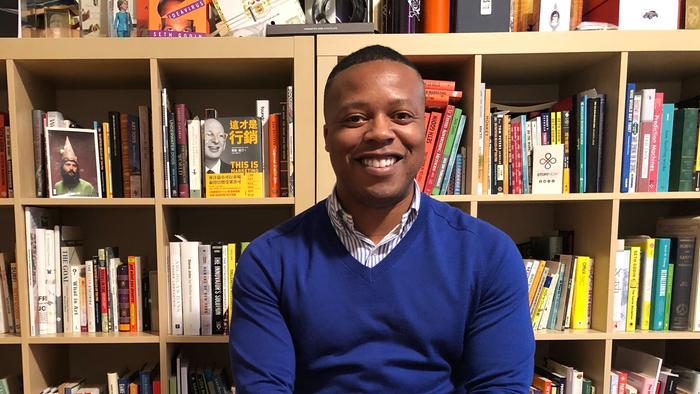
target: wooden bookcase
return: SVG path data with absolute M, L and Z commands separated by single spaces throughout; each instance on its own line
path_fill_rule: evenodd
M 700 332 L 661 332 L 613 333 L 611 314 L 615 239 L 634 233 L 653 233 L 656 217 L 674 214 L 700 214 L 700 193 L 647 193 L 623 194 L 619 192 L 625 82 L 662 89 L 674 100 L 700 94 L 700 31 L 665 32 L 507 33 L 432 35 L 376 35 L 232 39 L 0 39 L 0 111 L 9 112 L 12 126 L 15 198 L 0 199 L 0 251 L 7 252 L 18 261 L 22 335 L 0 335 L 0 375 L 22 373 L 25 393 L 34 393 L 75 376 L 85 376 L 100 383 L 108 370 L 140 367 L 145 361 L 159 361 L 162 392 L 166 394 L 172 356 L 184 348 L 194 360 L 213 360 L 219 365 L 228 365 L 227 336 L 196 337 L 167 335 L 168 318 L 165 256 L 168 242 L 178 233 L 194 240 L 229 239 L 233 241 L 249 240 L 327 197 L 335 180 L 323 145 L 322 126 L 323 86 L 330 70 L 339 58 L 363 46 L 376 43 L 388 45 L 411 57 L 427 77 L 455 79 L 465 94 L 461 104 L 469 117 L 465 140 L 469 154 L 467 195 L 438 197 L 472 215 L 491 222 L 507 231 L 517 242 L 564 226 L 576 231 L 576 253 L 596 256 L 592 329 L 580 331 L 537 331 L 537 359 L 550 355 L 579 368 L 592 378 L 599 392 L 607 392 L 612 357 L 618 344 L 645 350 L 678 362 L 700 365 Z M 29 325 L 24 206 L 52 207 L 59 211 L 64 224 L 82 225 L 87 251 L 109 242 L 145 258 L 145 270 L 158 270 L 159 331 L 130 334 L 75 334 L 32 337 L 27 330 Z M 253 99 L 269 95 L 272 104 L 288 83 L 295 86 L 296 196 L 291 198 L 226 200 L 164 199 L 160 109 L 160 88 L 167 87 L 173 101 L 185 102 L 197 113 L 206 107 L 217 107 L 221 113 L 250 113 Z M 475 194 L 477 123 L 479 83 L 484 81 L 494 90 L 494 101 L 550 101 L 592 86 L 607 94 L 603 193 L 554 196 L 520 195 L 492 196 Z M 150 105 L 152 117 L 154 198 L 85 200 L 35 198 L 31 122 L 31 109 L 59 110 L 84 124 L 95 119 L 105 119 L 108 110 L 134 111 L 139 104 Z
M 700 31 L 630 32 L 601 32 L 456 34 L 356 36 L 322 36 L 317 39 L 317 185 L 317 201 L 325 198 L 333 188 L 334 177 L 323 143 L 323 87 L 329 73 L 339 59 L 366 45 L 381 44 L 394 48 L 415 62 L 425 78 L 455 80 L 464 94 L 460 106 L 466 112 L 468 121 L 463 140 L 467 150 L 467 194 L 459 196 L 440 196 L 436 198 L 503 229 L 518 243 L 560 229 L 575 230 L 575 253 L 596 257 L 591 330 L 537 331 L 536 360 L 552 357 L 580 369 L 595 383 L 597 393 L 609 393 L 609 373 L 616 347 L 620 345 L 647 351 L 664 358 L 672 365 L 677 362 L 700 367 L 700 332 L 650 332 L 618 333 L 612 331 L 612 293 L 616 239 L 633 234 L 654 234 L 656 218 L 671 215 L 700 214 L 700 193 L 620 193 L 621 160 L 626 82 L 636 82 L 638 88 L 653 87 L 665 91 L 668 103 L 700 94 Z M 539 103 L 557 100 L 592 87 L 607 94 L 605 123 L 602 193 L 557 195 L 477 195 L 479 113 L 479 87 L 482 82 L 492 89 L 492 101 L 500 103 Z
M 168 335 L 167 285 L 165 276 L 167 244 L 179 233 L 192 240 L 212 241 L 217 240 L 248 241 L 313 205 L 315 198 L 315 118 L 314 97 L 314 39 L 310 37 L 285 37 L 266 39 L 53 39 L 0 39 L 0 110 L 10 114 L 15 198 L 0 199 L 0 249 L 18 261 L 22 335 L 0 335 L 0 376 L 22 373 L 25 393 L 37 393 L 49 385 L 57 385 L 73 377 L 87 377 L 87 382 L 106 383 L 106 372 L 127 367 L 134 371 L 148 361 L 159 362 L 163 393 L 167 392 L 172 357 L 183 348 L 192 360 L 209 361 L 228 368 L 227 336 L 190 337 Z M 86 253 L 93 253 L 103 245 L 119 245 L 124 252 L 143 256 L 144 272 L 154 270 L 158 272 L 159 331 L 137 333 L 29 335 L 28 297 L 24 206 L 51 207 L 59 212 L 61 224 L 81 225 Z M 255 113 L 255 99 L 269 98 L 272 111 L 279 111 L 279 102 L 286 100 L 286 85 L 294 85 L 296 148 L 296 193 L 295 197 L 224 200 L 164 198 L 161 125 L 161 88 L 166 87 L 172 102 L 185 102 L 195 114 L 202 114 L 204 108 L 217 108 L 222 115 L 242 115 Z M 93 120 L 105 120 L 110 109 L 135 114 L 138 105 L 149 105 L 151 113 L 154 198 L 66 199 L 36 198 L 34 174 L 31 109 L 61 110 L 66 117 L 90 127 Z

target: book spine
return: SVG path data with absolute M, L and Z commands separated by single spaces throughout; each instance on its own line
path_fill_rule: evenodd
M 108 277 L 110 282 L 109 287 L 109 308 L 110 330 L 112 332 L 119 332 L 120 317 L 118 273 L 118 267 L 122 265 L 120 259 L 117 257 L 109 257 L 109 272 Z M 114 252 L 109 249 L 107 251 L 107 256 L 114 256 Z M 128 279 L 128 271 L 127 273 L 127 281 Z M 128 296 L 128 289 L 126 295 Z
M 624 131 L 621 176 L 621 192 L 625 193 L 629 192 L 630 180 L 630 169 L 632 130 L 632 123 L 634 108 L 634 95 L 636 87 L 635 83 L 628 83 L 626 87 L 626 96 L 624 117 Z
M 451 91 L 455 90 L 456 85 L 456 81 L 446 80 L 442 80 L 424 79 L 424 89 L 442 90 L 446 90 Z
M 269 197 L 281 197 L 280 184 L 280 122 L 280 117 L 278 113 L 271 114 L 269 119 L 268 136 L 268 148 L 269 165 L 270 169 L 269 174 Z
M 81 332 L 81 327 L 80 296 L 80 275 L 81 267 L 76 265 L 70 266 L 70 276 L 71 284 L 70 282 L 71 294 L 71 310 L 72 332 L 77 333 Z
M 44 139 L 44 121 L 45 113 L 40 110 L 32 110 L 32 122 L 34 163 L 35 169 L 35 179 L 36 197 L 47 197 L 46 188 L 45 157 L 46 157 Z
M 128 256 L 127 261 L 128 289 L 129 313 L 129 332 L 138 332 L 138 324 L 137 317 L 140 309 L 136 294 L 138 288 L 135 256 Z
M 269 100 L 256 100 L 256 115 L 258 122 L 258 133 L 260 140 L 260 146 L 262 150 L 260 157 L 260 167 L 262 170 L 263 177 L 262 194 L 263 197 L 270 197 L 269 190 L 270 171 L 269 144 L 269 125 L 270 111 Z
M 598 97 L 593 98 L 588 98 L 587 105 L 588 109 L 587 116 L 587 121 L 588 127 L 586 145 L 586 187 L 585 192 L 598 192 L 595 189 L 596 182 L 597 168 L 598 163 L 597 156 L 598 147 L 599 143 L 598 136 L 599 131 L 598 122 L 601 115 L 600 110 L 600 101 Z
M 224 295 L 223 299 L 225 307 L 228 313 L 226 313 L 225 332 L 228 332 L 231 321 L 231 313 L 233 309 L 233 299 L 232 295 L 233 281 L 236 265 L 236 243 L 229 243 L 227 247 L 227 258 L 224 259 L 223 269 L 224 275 L 223 281 Z
M 652 299 L 650 329 L 658 331 L 663 330 L 665 313 L 667 280 L 668 276 L 668 269 L 670 253 L 670 238 L 656 238 L 655 253 L 654 272 L 652 288 Z
M 287 121 L 286 103 L 281 103 L 280 122 L 279 130 L 280 130 L 279 144 L 280 150 L 279 154 L 280 160 L 280 197 L 289 197 L 289 155 Z
M 120 126 L 121 135 L 120 133 L 121 145 L 121 170 L 123 190 L 123 197 L 131 197 L 131 174 L 129 162 L 129 134 L 130 134 L 128 122 L 128 115 L 123 113 L 119 115 Z
M 9 199 L 14 197 L 14 185 L 13 176 L 12 161 L 13 163 L 12 154 L 12 144 L 11 129 L 9 126 L 5 126 L 6 134 L 6 151 L 7 173 L 8 195 Z
M 199 275 L 198 246 L 197 242 L 183 242 L 181 246 L 181 256 L 182 300 L 184 331 L 184 335 L 200 335 L 200 307 L 199 296 L 200 292 L 199 285 Z
M 433 155 L 426 180 L 425 187 L 423 191 L 427 193 L 431 193 L 436 182 L 440 165 L 442 161 L 442 157 L 450 129 L 452 119 L 455 112 L 455 107 L 451 105 L 448 105 L 444 115 L 438 136 L 436 142 Z
M 10 262 L 10 274 L 12 294 L 12 302 L 15 331 L 16 334 L 21 334 L 21 323 L 19 308 L 19 294 L 17 264 L 16 262 Z
M 633 101 L 631 141 L 630 146 L 630 164 L 629 185 L 628 192 L 636 192 L 638 188 L 637 183 L 638 175 L 641 171 L 639 164 L 639 150 L 641 126 L 642 93 L 635 94 Z
M 428 171 L 433 154 L 437 132 L 440 125 L 440 121 L 442 118 L 442 113 L 437 111 L 432 111 L 428 122 L 425 139 L 425 148 L 423 162 L 416 177 L 416 180 L 421 190 L 424 190 Z
M 659 159 L 657 181 L 657 192 L 669 192 L 669 181 L 672 140 L 674 113 L 674 104 L 663 104 L 661 128 L 661 136 L 659 150 Z
M 108 272 L 106 256 L 106 252 L 104 248 L 100 248 L 98 251 L 98 260 L 99 290 L 101 330 L 104 334 L 110 332 L 109 319 L 108 277 Z
M 169 169 L 170 177 L 169 175 L 170 189 L 170 197 L 179 197 L 179 188 L 177 150 L 177 130 L 175 114 L 169 111 L 168 116 L 168 153 Z
M 212 247 L 209 245 L 200 245 L 198 251 L 198 259 L 200 266 L 200 295 L 201 313 L 200 317 L 201 335 L 212 335 L 212 258 L 211 253 Z
M 117 267 L 117 281 L 118 303 L 118 332 L 130 332 L 130 320 L 129 291 L 130 293 L 129 284 L 129 272 L 128 265 L 122 264 Z
M 616 251 L 615 268 L 615 275 L 613 293 L 613 331 L 624 332 L 626 328 L 627 299 L 629 274 L 629 251 L 626 250 Z
M 666 301 L 664 309 L 664 323 L 663 330 L 667 332 L 670 328 L 671 298 L 672 300 L 672 285 L 675 272 L 675 264 L 669 264 L 667 279 L 666 294 Z
M 104 130 L 99 122 L 95 121 L 93 124 L 93 129 L 97 132 L 98 148 L 99 171 L 101 196 L 104 198 L 107 198 L 106 184 L 105 179 L 105 168 L 104 145 Z
M 648 181 L 649 185 L 648 190 L 650 192 L 656 192 L 657 188 L 659 160 L 663 110 L 663 103 L 664 93 L 657 92 L 655 96 L 654 105 L 654 111 L 652 125 L 652 130 L 649 157 L 649 177 Z
M 108 112 L 109 120 L 110 138 L 109 142 L 110 146 L 110 155 L 112 187 L 113 196 L 117 198 L 124 197 L 123 171 L 122 162 L 121 125 L 119 112 Z
M 505 179 L 504 158 L 503 154 L 504 150 L 504 116 L 499 115 L 494 119 L 496 119 L 494 139 L 494 169 L 495 173 L 493 177 L 495 184 L 495 190 L 493 194 L 503 194 L 506 192 L 507 180 Z
M 96 256 L 92 257 L 93 265 L 92 263 L 93 279 L 93 294 L 92 296 L 94 301 L 93 306 L 93 310 L 95 325 L 95 332 L 101 331 L 102 325 L 101 315 L 100 294 L 100 281 L 99 266 L 98 261 Z
M 213 334 L 224 334 L 224 316 L 223 293 L 223 249 L 221 245 L 213 245 L 211 253 L 212 259 L 211 259 L 213 278 L 213 318 L 214 322 L 213 329 Z
M 153 197 L 152 190 L 152 174 L 151 157 L 152 153 L 151 148 L 150 115 L 148 106 L 138 105 L 139 131 L 139 135 L 140 149 L 139 149 L 141 169 L 141 191 L 142 197 Z
M 201 123 L 196 117 L 195 119 L 187 121 L 188 155 L 188 167 L 189 169 L 188 178 L 189 195 L 193 198 L 201 198 L 202 194 L 201 190 L 202 186 L 201 177 L 201 138 L 200 127 Z
M 630 252 L 629 286 L 628 291 L 627 317 L 626 332 L 634 332 L 636 327 L 637 315 L 637 306 L 639 295 L 639 281 L 641 261 L 641 248 L 637 246 L 633 246 L 629 248 Z
M 69 247 L 61 247 L 60 250 L 61 272 L 62 295 L 63 313 L 63 330 L 66 334 L 72 332 L 71 293 L 70 280 L 69 251 L 70 251 Z
M 95 260 L 86 260 L 85 264 L 86 284 L 86 303 L 87 309 L 86 313 L 87 319 L 87 332 L 94 333 L 96 332 L 95 312 L 95 300 L 94 296 L 95 292 L 95 285 L 94 270 Z
M 129 197 L 138 198 L 142 197 L 142 186 L 141 179 L 142 175 L 141 162 L 141 149 L 139 127 L 139 118 L 134 115 L 127 115 L 128 135 L 128 164 L 130 175 L 130 193 Z
M 87 311 L 88 310 L 87 301 L 86 271 L 85 265 L 80 265 L 79 284 L 79 304 L 80 312 L 79 310 L 80 320 L 80 332 L 88 332 Z
M 182 299 L 181 252 L 181 242 L 170 242 L 169 246 L 170 278 L 170 297 L 171 319 L 171 333 L 174 335 L 184 335 Z
M 48 279 L 47 270 L 49 266 L 48 264 L 47 257 L 46 232 L 50 230 L 38 228 L 35 230 L 36 236 L 36 275 L 37 293 L 38 323 L 39 334 L 49 334 L 48 321 L 48 315 L 49 311 L 48 300 Z
M 589 256 L 576 256 L 577 264 L 576 281 L 574 287 L 574 295 L 572 309 L 572 320 L 571 325 L 573 329 L 584 329 L 589 328 L 586 323 L 587 323 L 588 297 L 590 284 L 589 279 L 591 268 L 590 264 L 591 260 Z
M 637 321 L 638 327 L 643 330 L 650 330 L 651 309 L 654 266 L 655 246 L 655 239 L 648 239 L 643 241 L 642 254 L 642 263 L 640 269 L 640 294 L 638 302 L 639 314 L 638 312 Z
M 189 186 L 188 151 L 187 128 L 187 107 L 183 104 L 176 104 L 175 108 L 176 126 L 176 152 L 177 174 L 177 180 L 178 197 L 183 198 L 189 198 Z
M 448 135 L 444 145 L 443 150 L 439 164 L 439 168 L 435 178 L 434 185 L 429 194 L 436 195 L 440 194 L 444 178 L 447 177 L 446 172 L 453 145 L 461 117 L 462 110 L 460 108 L 456 108 L 451 121 Z
M 111 153 L 110 142 L 111 134 L 110 127 L 108 122 L 102 122 L 103 136 L 103 153 L 105 169 L 105 184 L 106 198 L 114 198 L 112 183 L 112 170 Z
M 578 142 L 579 146 L 578 153 L 578 192 L 583 193 L 586 191 L 587 169 L 586 165 L 587 157 L 587 147 L 588 121 L 587 114 L 588 116 L 587 96 L 583 95 L 579 103 L 579 133 Z
M 288 144 L 287 142 L 288 154 L 288 181 L 289 197 L 295 196 L 295 186 L 294 182 L 295 176 L 295 141 L 294 118 L 294 95 L 292 86 L 287 86 L 286 116 L 287 122 L 287 136 Z
M 423 2 L 424 20 L 423 33 L 450 33 L 450 0 L 426 0 Z M 437 82 L 444 82 L 442 81 L 434 81 Z
M 638 162 L 637 186 L 636 191 L 642 192 L 646 192 L 650 191 L 649 177 L 650 171 L 650 160 L 652 137 L 653 132 L 655 91 L 654 89 L 645 89 L 641 91 L 643 95 L 641 111 L 641 124 L 639 145 Z
M 164 185 L 164 197 L 171 197 L 170 171 L 169 136 L 169 127 L 170 123 L 168 118 L 169 114 L 167 90 L 164 87 L 161 92 L 161 107 L 162 129 L 162 143 L 163 161 L 164 177 L 163 181 Z
M 8 198 L 7 168 L 7 158 L 6 154 L 7 150 L 6 147 L 7 141 L 4 114 L 0 113 L 0 198 Z
M 685 331 L 689 329 L 689 313 L 691 306 L 691 284 L 693 281 L 694 259 L 695 245 L 696 241 L 695 237 L 680 236 L 671 239 L 671 251 L 674 263 L 674 279 L 671 283 L 672 293 L 670 317 L 670 330 L 681 331 Z

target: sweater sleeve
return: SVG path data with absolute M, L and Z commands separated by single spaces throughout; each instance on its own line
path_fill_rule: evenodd
M 479 393 L 527 393 L 532 380 L 534 364 L 534 338 L 529 311 L 527 281 L 524 267 L 521 256 L 512 241 L 501 233 L 499 239 L 491 245 L 485 256 L 484 272 L 481 276 L 481 282 L 477 286 L 478 300 L 466 334 L 463 365 L 467 392 L 474 394 Z
M 260 252 L 264 248 L 254 242 L 245 251 L 237 265 L 233 286 L 233 308 L 229 339 L 229 347 L 233 380 L 238 393 L 291 393 L 294 387 L 295 367 L 295 353 L 290 333 L 279 308 L 279 295 L 280 269 L 274 265 L 269 254 Z

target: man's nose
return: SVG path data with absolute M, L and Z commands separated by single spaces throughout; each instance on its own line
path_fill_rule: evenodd
M 395 134 L 394 130 L 395 124 L 392 122 L 390 117 L 385 115 L 378 115 L 370 122 L 370 126 L 364 136 L 366 140 L 378 142 L 389 143 L 395 138 Z

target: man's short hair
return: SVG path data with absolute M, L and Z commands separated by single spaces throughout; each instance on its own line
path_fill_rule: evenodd
M 415 64 L 403 55 L 391 48 L 380 45 L 372 45 L 360 49 L 341 59 L 331 71 L 326 82 L 324 90 L 324 101 L 334 79 L 338 74 L 354 65 L 381 60 L 398 62 L 406 65 L 413 69 L 420 77 L 420 72 Z

